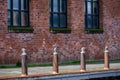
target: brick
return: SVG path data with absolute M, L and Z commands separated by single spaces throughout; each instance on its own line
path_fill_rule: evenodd
M 28 62 L 39 63 L 48 62 L 52 62 L 52 61 L 53 46 L 56 42 L 59 50 L 59 58 L 61 62 L 64 61 L 77 60 L 81 60 L 79 59 L 80 53 L 80 48 L 82 47 L 86 47 L 87 49 L 87 53 L 86 55 L 87 59 L 103 59 L 104 48 L 106 45 L 109 46 L 110 56 L 112 58 L 120 58 L 120 12 L 119 7 L 120 1 L 118 0 L 100 0 L 100 27 L 103 28 L 104 32 L 103 34 L 86 34 L 84 31 L 84 0 L 67 0 L 68 2 L 67 6 L 68 10 L 67 15 L 68 13 L 68 26 L 72 29 L 71 33 L 66 34 L 62 33 L 54 34 L 50 33 L 49 28 L 49 0 L 30 0 L 30 25 L 34 28 L 34 32 L 32 33 L 9 33 L 7 27 L 8 26 L 7 21 L 7 0 L 0 0 L 0 64 L 14 64 L 18 62 L 16 61 L 20 61 L 21 50 L 23 47 L 26 48 L 28 56 Z M 45 39 L 45 43 L 46 41 L 44 52 L 43 49 L 42 45 L 43 43 L 43 39 Z

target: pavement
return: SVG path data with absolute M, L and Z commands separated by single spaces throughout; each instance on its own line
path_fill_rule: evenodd
M 52 72 L 52 66 L 48 66 L 50 67 L 29 67 L 28 70 L 28 74 L 31 74 L 29 75 L 34 74 L 51 74 Z M 8 69 L 0 69 L 0 77 L 9 76 L 20 76 L 21 74 L 21 68 L 10 68 Z M 59 66 L 59 71 L 60 73 L 65 72 L 76 72 L 80 71 L 80 65 L 70 65 L 66 66 Z M 104 70 L 104 64 L 87 64 L 86 66 L 86 70 L 89 71 L 90 71 L 97 70 L 95 71 L 100 70 Z M 120 63 L 110 63 L 110 69 L 120 69 Z

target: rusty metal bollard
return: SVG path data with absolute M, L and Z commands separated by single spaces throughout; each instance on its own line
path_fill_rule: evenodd
M 57 48 L 54 48 L 53 59 L 53 74 L 58 74 L 59 73 L 58 64 L 58 57 Z
M 86 71 L 86 67 L 85 58 L 85 47 L 82 47 L 81 50 L 81 63 L 80 67 L 81 65 L 80 71 L 82 72 Z
M 104 68 L 105 70 L 109 70 L 110 66 L 109 68 L 109 53 L 107 45 L 105 48 L 104 55 Z
M 21 56 L 22 60 L 21 59 L 22 67 L 22 72 L 21 76 L 27 76 L 28 75 L 27 64 L 27 55 L 25 51 L 25 48 L 22 48 L 22 58 Z

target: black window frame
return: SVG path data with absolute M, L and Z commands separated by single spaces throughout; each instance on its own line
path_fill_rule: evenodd
M 54 12 L 54 9 L 53 4 L 54 0 L 50 0 L 50 28 L 63 28 L 67 28 L 67 0 L 62 0 L 61 1 L 64 2 L 62 1 L 66 2 L 64 4 L 65 4 L 64 8 L 65 6 L 65 11 L 60 11 L 60 1 L 61 0 L 58 0 L 58 4 L 57 2 L 58 6 L 57 4 L 58 10 L 58 12 Z M 54 25 L 54 15 L 53 17 L 54 14 L 58 15 L 58 26 L 56 27 Z M 60 20 L 61 17 L 59 16 L 64 15 L 65 17 L 65 26 L 63 26 L 65 27 L 61 26 L 61 18 Z M 63 7 L 63 3 L 62 5 Z
M 22 5 L 21 0 L 18 0 L 18 5 L 19 3 L 18 9 L 13 9 L 13 4 L 14 6 L 13 1 L 14 0 L 10 0 L 10 9 L 8 9 L 8 14 L 10 11 L 10 15 L 11 19 L 10 17 L 11 22 L 10 25 L 8 24 L 9 27 L 29 27 L 30 26 L 29 15 L 29 0 L 26 0 L 27 4 L 26 2 L 27 8 L 23 10 L 21 8 L 21 3 Z M 13 15 L 14 17 L 13 12 L 16 12 L 14 11 L 18 12 L 19 16 L 19 25 L 17 25 L 17 26 L 13 24 Z M 27 13 L 27 25 L 23 26 L 22 26 L 21 22 L 23 22 L 21 20 L 22 16 L 21 18 L 21 13 Z M 23 1 L 24 1 L 25 0 L 23 0 Z M 9 6 L 9 5 L 8 4 L 8 6 Z
M 85 9 L 85 29 L 100 29 L 99 24 L 99 0 L 94 0 L 96 1 L 92 0 L 85 0 L 84 4 L 85 6 L 84 5 Z M 91 21 L 92 23 L 91 22 L 91 27 L 88 27 L 88 17 L 89 15 L 92 19 Z M 88 2 L 91 3 L 91 14 L 88 13 Z M 97 8 L 95 9 L 97 12 L 98 13 L 93 13 L 93 4 L 96 4 L 97 6 Z M 94 18 L 94 17 L 98 19 L 97 21 L 93 19 Z M 94 22 L 98 23 L 97 24 L 97 26 L 95 26 Z

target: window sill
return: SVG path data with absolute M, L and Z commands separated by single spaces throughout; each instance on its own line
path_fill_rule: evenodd
M 71 29 L 69 28 L 50 28 L 50 32 L 55 34 L 58 33 L 71 33 Z
M 98 34 L 96 33 L 100 34 L 103 33 L 103 29 L 94 29 L 90 28 L 92 29 L 85 29 L 85 32 L 88 34 Z
M 15 27 L 9 26 L 8 29 L 9 32 L 14 33 L 31 33 L 35 30 L 31 27 Z

